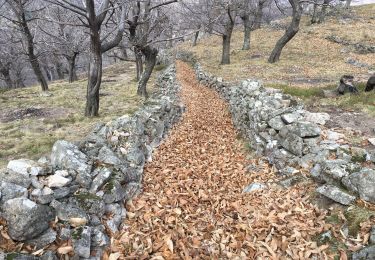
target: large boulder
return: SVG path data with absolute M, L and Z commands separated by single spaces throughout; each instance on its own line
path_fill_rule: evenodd
M 342 179 L 342 183 L 350 190 L 359 194 L 360 198 L 369 202 L 374 203 L 375 203 L 375 170 L 365 168 L 361 170 L 361 171 L 353 173 L 346 177 Z
M 26 198 L 28 194 L 27 189 L 21 186 L 11 183 L 5 182 L 1 182 L 0 180 L 0 203 L 4 203 L 8 200 L 20 197 L 24 197 Z
M 289 131 L 297 135 L 302 138 L 314 137 L 318 137 L 320 135 L 321 131 L 321 129 L 314 123 L 304 121 L 300 121 L 287 126 L 282 129 L 281 130 L 281 131 L 285 131 L 289 132 Z
M 364 248 L 358 251 L 353 253 L 352 258 L 352 260 L 371 260 L 375 259 L 375 245 L 373 245 Z
M 49 173 L 51 169 L 46 165 L 43 165 L 36 162 L 32 160 L 26 159 L 20 159 L 16 160 L 10 160 L 7 166 L 7 169 L 12 171 L 26 176 L 33 175 L 35 176 L 40 175 L 45 175 Z
M 349 194 L 343 191 L 337 187 L 332 185 L 327 184 L 319 187 L 315 190 L 320 194 L 323 195 L 328 198 L 343 205 L 349 205 L 353 203 L 355 201 L 356 197 Z
M 49 221 L 53 220 L 54 216 L 54 212 L 49 206 L 39 205 L 30 200 L 26 198 L 16 198 L 7 201 L 4 205 L 3 209 L 4 211 L 4 217 L 7 222 L 10 236 L 13 240 L 20 241 L 24 241 L 36 237 L 42 233 L 49 228 Z
M 302 138 L 295 134 L 290 132 L 288 132 L 285 137 L 286 138 L 282 138 L 280 144 L 281 142 L 282 147 L 284 148 L 293 154 L 298 156 L 302 156 L 304 143 Z
M 325 125 L 327 121 L 331 120 L 330 119 L 330 115 L 327 113 L 314 113 L 306 112 L 305 115 L 305 120 L 309 122 L 315 123 L 321 125 Z
M 91 165 L 89 165 L 87 156 L 79 150 L 77 146 L 73 144 L 63 140 L 58 140 L 54 145 L 52 149 L 51 157 L 51 161 L 52 165 L 55 169 L 70 170 L 75 171 L 79 174 L 83 174 L 85 175 L 90 174 L 91 170 Z

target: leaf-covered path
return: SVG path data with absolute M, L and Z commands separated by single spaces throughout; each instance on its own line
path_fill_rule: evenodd
M 112 254 L 124 259 L 178 259 L 227 258 L 266 259 L 287 258 L 304 259 L 313 255 L 324 256 L 321 252 L 324 248 L 311 241 L 311 236 L 324 230 L 324 213 L 309 203 L 306 189 L 294 188 L 286 190 L 277 187 L 273 182 L 275 176 L 266 164 L 258 164 L 257 171 L 247 173 L 245 169 L 248 164 L 242 143 L 236 138 L 237 134 L 232 123 L 227 105 L 214 91 L 199 85 L 195 79 L 193 70 L 185 63 L 177 62 L 178 79 L 182 86 L 181 97 L 187 108 L 182 120 L 174 127 L 167 139 L 158 149 L 154 155 L 153 161 L 147 165 L 144 175 L 144 192 L 127 205 L 128 215 L 121 233 L 113 243 Z M 254 181 L 268 182 L 269 189 L 242 194 L 243 188 Z

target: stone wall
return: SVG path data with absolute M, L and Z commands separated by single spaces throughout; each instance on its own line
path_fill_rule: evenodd
M 123 203 L 141 191 L 141 185 L 143 170 L 145 163 L 152 160 L 152 151 L 158 146 L 174 123 L 178 121 L 184 109 L 179 100 L 179 86 L 176 80 L 176 71 L 173 64 L 160 76 L 157 82 L 156 92 L 147 101 L 133 116 L 124 116 L 105 124 L 98 124 L 85 139 L 77 143 L 72 143 L 62 140 L 57 141 L 54 145 L 50 157 L 44 157 L 37 161 L 24 159 L 9 161 L 7 169 L 0 171 L 0 216 L 7 221 L 8 233 L 12 239 L 33 246 L 38 249 L 52 243 L 56 240 L 61 241 L 72 240 L 73 247 L 60 248 L 58 252 L 63 254 L 73 251 L 76 258 L 93 259 L 100 259 L 104 249 L 109 246 L 110 240 L 107 233 L 116 233 L 127 213 Z M 57 259 L 54 252 L 48 252 L 40 259 Z M 36 257 L 22 256 L 21 259 L 39 259 Z M 50 228 L 50 222 L 56 219 L 54 227 Z M 0 258 L 5 254 L 0 252 Z
M 221 79 L 204 72 L 199 63 L 195 63 L 196 76 L 201 83 L 216 90 L 222 97 L 228 101 L 234 124 L 258 155 L 266 156 L 269 162 L 277 169 L 279 173 L 286 176 L 286 183 L 290 184 L 297 180 L 299 174 L 302 169 L 310 171 L 312 177 L 322 185 L 318 188 L 317 192 L 341 204 L 346 205 L 352 204 L 358 197 L 368 202 L 375 203 L 375 150 L 369 151 L 342 143 L 343 135 L 326 128 L 325 124 L 331 117 L 325 113 L 312 113 L 306 110 L 301 102 L 289 95 L 284 94 L 281 90 L 264 88 L 260 82 L 255 80 L 246 80 L 237 85 L 226 83 Z

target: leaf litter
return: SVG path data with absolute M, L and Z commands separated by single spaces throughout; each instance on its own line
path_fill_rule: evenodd
M 121 233 L 117 236 L 112 247 L 112 253 L 119 254 L 119 259 L 210 259 L 214 258 L 241 259 L 306 259 L 314 256 L 318 259 L 329 259 L 328 245 L 319 245 L 312 238 L 333 226 L 324 222 L 327 213 L 310 202 L 309 197 L 315 187 L 311 185 L 301 185 L 288 189 L 283 189 L 275 184 L 278 177 L 269 165 L 259 160 L 246 160 L 246 153 L 240 140 L 236 138 L 237 134 L 231 120 L 227 105 L 216 92 L 198 84 L 191 68 L 183 62 L 177 62 L 177 77 L 182 86 L 181 91 L 181 98 L 187 108 L 182 120 L 173 128 L 167 139 L 157 150 L 153 161 L 146 166 L 143 179 L 144 192 L 132 201 L 127 204 L 128 216 Z M 242 189 L 253 182 L 264 182 L 268 184 L 268 189 L 243 194 Z M 251 163 L 258 163 L 257 172 L 247 172 L 245 167 Z

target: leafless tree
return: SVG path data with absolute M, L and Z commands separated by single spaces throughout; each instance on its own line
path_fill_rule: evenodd
M 167 25 L 169 21 L 168 17 L 162 12 L 162 8 L 173 3 L 177 2 L 177 0 L 161 1 L 154 1 L 151 4 L 151 0 L 141 0 L 135 2 L 130 5 L 131 17 L 127 20 L 129 41 L 133 47 L 137 68 L 138 87 L 137 94 L 148 98 L 147 88 L 147 84 L 157 61 L 158 50 L 155 44 L 159 42 L 172 40 L 172 38 L 164 39 L 160 39 L 159 35 L 169 35 L 165 32 L 168 27 Z M 145 65 L 143 69 L 143 57 L 145 61 Z
M 6 6 L 10 10 L 2 13 L 1 16 L 10 22 L 11 26 L 12 26 L 19 32 L 22 37 L 23 43 L 26 49 L 26 55 L 27 55 L 32 68 L 40 84 L 43 91 L 48 91 L 48 85 L 41 68 L 36 51 L 34 39 L 35 37 L 35 29 L 33 33 L 29 25 L 33 22 L 38 19 L 38 14 L 42 7 L 31 0 L 5 0 Z
M 90 41 L 89 62 L 88 74 L 87 93 L 85 115 L 89 117 L 98 116 L 99 114 L 99 94 L 102 77 L 102 54 L 110 50 L 118 45 L 122 39 L 125 28 L 126 10 L 124 0 L 117 0 L 113 1 L 107 0 L 96 1 L 92 0 L 77 1 L 59 0 L 45 0 L 51 3 L 75 14 L 77 19 L 81 20 L 81 25 L 85 26 L 89 32 Z M 103 28 L 105 26 L 107 30 Z
M 43 25 L 39 25 L 46 36 L 45 45 L 48 45 L 50 50 L 55 58 L 55 65 L 57 73 L 60 79 L 63 76 L 61 56 L 68 62 L 68 81 L 71 83 L 77 80 L 76 65 L 78 56 L 85 51 L 89 47 L 87 34 L 85 32 L 83 27 L 79 25 L 79 21 L 76 16 L 72 15 L 72 13 L 68 12 L 59 6 L 49 6 L 47 9 Z
M 283 36 L 278 40 L 268 60 L 269 63 L 274 63 L 278 61 L 279 61 L 282 50 L 289 41 L 296 35 L 299 30 L 299 27 L 303 10 L 302 5 L 300 0 L 288 0 L 292 8 L 292 20 L 285 32 Z

